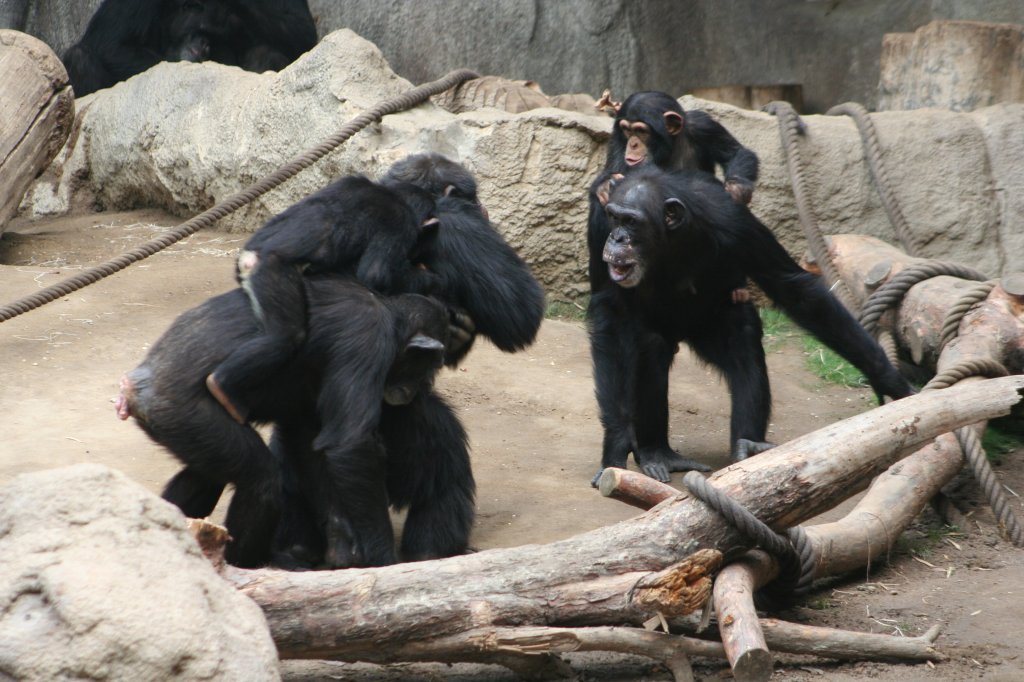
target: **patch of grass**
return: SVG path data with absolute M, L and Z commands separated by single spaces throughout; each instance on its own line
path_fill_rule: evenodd
M 545 313 L 545 318 L 575 321 L 584 321 L 586 314 L 586 301 L 575 302 L 557 301 L 550 301 L 547 306 Z
M 769 307 L 760 307 L 759 311 L 763 329 L 763 342 L 766 352 L 770 352 L 778 348 L 785 339 L 794 336 L 802 335 L 802 331 L 783 313 L 777 309 Z
M 993 420 L 986 428 L 982 442 L 988 460 L 995 465 L 1002 465 L 1004 456 L 1015 450 L 1024 448 L 1024 430 L 1019 422 L 1012 420 Z
M 813 337 L 807 336 L 803 339 L 804 352 L 807 356 L 807 366 L 818 377 L 829 382 L 848 387 L 861 388 L 869 386 L 867 379 L 858 369 Z

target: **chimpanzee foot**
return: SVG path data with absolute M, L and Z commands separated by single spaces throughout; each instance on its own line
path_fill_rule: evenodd
M 634 454 L 638 464 L 644 474 L 661 482 L 668 483 L 671 478 L 671 472 L 693 471 L 706 472 L 711 471 L 711 467 L 702 463 L 684 457 L 670 449 L 656 449 Z
M 735 462 L 741 461 L 760 453 L 775 447 L 775 443 L 760 441 L 754 441 L 740 438 L 736 440 L 732 448 L 731 459 Z
M 213 396 L 224 408 L 234 420 L 241 424 L 246 424 L 246 411 L 238 408 L 233 404 L 216 379 L 214 374 L 212 373 L 207 376 L 206 383 L 208 390 Z

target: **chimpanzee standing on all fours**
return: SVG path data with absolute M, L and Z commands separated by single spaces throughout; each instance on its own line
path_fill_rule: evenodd
M 604 433 L 601 467 L 625 467 L 630 451 L 645 474 L 667 482 L 672 471 L 708 470 L 707 465 L 679 456 L 668 443 L 668 374 L 678 341 L 686 341 L 699 357 L 724 373 L 732 396 L 731 457 L 738 461 L 772 446 L 765 439 L 771 401 L 760 319 L 753 304 L 737 293 L 750 275 L 789 315 L 864 372 L 880 396 L 903 397 L 912 391 L 875 343 L 816 278 L 799 267 L 771 234 L 746 208 L 757 172 L 757 158 L 703 112 L 683 112 L 676 101 L 664 93 L 639 93 L 628 98 L 619 110 L 604 172 L 592 185 L 588 236 L 591 295 L 588 316 L 597 397 Z M 724 167 L 725 187 L 711 175 L 716 163 Z

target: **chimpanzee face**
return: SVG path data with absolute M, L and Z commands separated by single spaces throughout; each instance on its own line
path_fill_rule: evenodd
M 677 137 L 683 128 L 684 117 L 675 110 L 664 110 L 643 98 L 631 103 L 632 96 L 621 108 L 616 120 L 614 133 L 623 151 L 624 156 L 623 160 L 628 167 L 635 167 L 651 162 L 661 165 L 669 159 Z
M 622 288 L 633 288 L 639 285 L 650 272 L 652 264 L 664 259 L 662 254 L 668 252 L 669 234 L 683 224 L 686 213 L 684 205 L 678 198 L 662 196 L 657 185 L 644 179 L 627 178 L 613 188 L 608 203 L 605 208 L 610 230 L 602 255 L 612 281 Z

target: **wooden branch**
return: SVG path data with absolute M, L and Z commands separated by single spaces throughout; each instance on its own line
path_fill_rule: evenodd
M 652 572 L 662 571 L 702 548 L 736 550 L 750 543 L 702 503 L 682 494 L 635 518 L 548 545 L 491 550 L 448 559 L 368 569 L 297 573 L 269 570 L 244 571 L 227 567 L 224 574 L 263 608 L 281 657 L 372 660 L 384 638 L 395 648 L 418 641 L 454 635 L 495 624 L 576 626 L 642 622 L 652 615 L 650 607 L 636 600 L 634 587 Z M 1007 413 L 1020 400 L 1024 377 L 1006 377 L 905 398 L 809 434 L 714 474 L 710 481 L 773 527 L 782 528 L 802 522 L 866 486 L 869 480 L 901 456 L 951 428 Z
M 714 603 L 721 639 L 735 679 L 739 682 L 760 682 L 771 677 L 773 669 L 773 658 L 768 649 L 754 605 L 753 597 L 756 590 L 771 581 L 779 572 L 778 562 L 761 550 L 752 550 L 724 568 L 717 577 L 714 587 Z
M 790 623 L 766 617 L 761 623 L 766 640 L 774 651 L 786 653 L 809 654 L 843 660 L 873 660 L 942 661 L 947 658 L 933 647 L 941 626 L 935 625 L 920 637 L 898 637 L 884 634 L 864 633 Z
M 675 488 L 643 474 L 619 468 L 609 467 L 604 470 L 598 484 L 598 489 L 603 496 L 613 498 L 644 510 L 648 510 L 664 500 L 683 494 Z
M 17 31 L 0 29 L 0 101 L 4 102 L 4 114 L 0 119 L 0 234 L 9 219 L 15 214 L 27 188 L 62 148 L 71 131 L 74 118 L 74 100 L 66 72 L 61 62 L 48 46 L 36 38 Z

